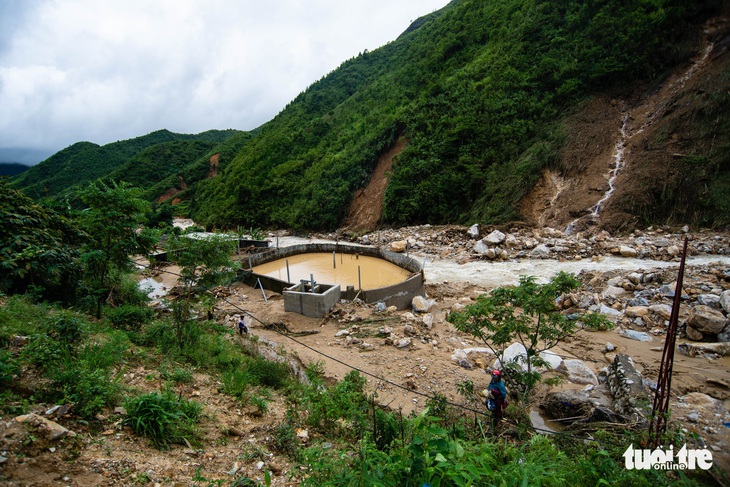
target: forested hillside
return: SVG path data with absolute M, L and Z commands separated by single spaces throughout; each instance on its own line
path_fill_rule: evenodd
M 151 201 L 171 190 L 186 203 L 179 209 L 208 227 L 258 226 L 303 229 L 332 229 L 342 226 L 355 193 L 366 186 L 380 159 L 400 138 L 402 149 L 388 173 L 380 224 L 499 223 L 529 219 L 524 200 L 548 170 L 567 178 L 579 171 L 600 171 L 582 163 L 582 151 L 608 152 L 617 142 L 606 134 L 618 134 L 628 106 L 659 88 L 705 48 L 708 18 L 728 13 L 727 1 L 639 0 L 628 2 L 597 0 L 455 0 L 443 9 L 415 21 L 399 38 L 372 52 L 363 52 L 310 86 L 273 119 L 255 131 L 231 138 L 221 147 L 192 142 L 141 152 L 156 143 L 182 140 L 163 130 L 135 140 L 135 147 L 81 143 L 71 146 L 19 177 L 12 183 L 32 197 L 57 196 L 74 184 L 100 177 L 120 178 L 142 186 Z M 700 84 L 683 85 L 656 102 L 663 104 L 658 117 L 675 117 L 652 132 L 634 151 L 637 171 L 646 152 L 654 161 L 635 187 L 651 186 L 645 194 L 618 191 L 613 203 L 621 221 L 639 225 L 670 221 L 710 226 L 730 224 L 725 210 L 730 189 L 730 86 L 725 51 L 729 29 L 726 23 L 719 27 L 714 40 L 720 47 Z M 561 223 L 586 213 L 586 208 L 557 208 Z M 617 116 L 586 112 L 580 125 L 574 122 L 591 103 Z M 603 192 L 606 180 L 583 187 L 577 192 Z M 210 172 L 210 155 L 223 154 L 215 172 Z M 586 131 L 595 134 L 595 141 L 580 138 Z
M 483 1 L 460 0 L 419 21 L 395 41 L 373 52 L 364 52 L 306 90 L 262 130 L 260 135 L 240 152 L 220 178 L 206 180 L 196 188 L 192 215 L 201 222 L 229 225 L 237 223 L 312 228 L 334 228 L 344 219 L 354 191 L 366 184 L 378 158 L 399 137 L 407 138 L 407 146 L 397 159 L 386 191 L 383 221 L 390 224 L 464 222 L 501 222 L 520 218 L 516 203 L 537 181 L 541 169 L 555 163 L 566 134 L 561 132 L 561 118 L 578 102 L 597 92 L 629 92 L 638 81 L 660 79 L 667 68 L 687 59 L 696 47 L 698 25 L 719 7 L 719 2 L 688 2 L 673 0 L 625 2 L 585 1 L 550 2 L 537 0 Z M 717 146 L 728 146 L 727 134 L 715 133 Z
M 36 198 L 48 197 L 55 198 L 72 195 L 74 191 L 84 188 L 91 182 L 99 178 L 112 178 L 118 181 L 127 181 L 141 187 L 150 187 L 170 176 L 176 176 L 181 170 L 199 159 L 216 146 L 236 135 L 245 133 L 233 130 L 211 130 L 195 135 L 173 133 L 167 130 L 161 130 L 142 136 L 101 146 L 88 142 L 79 142 L 55 154 L 46 160 L 26 171 L 13 180 L 12 186 L 21 189 L 29 196 Z

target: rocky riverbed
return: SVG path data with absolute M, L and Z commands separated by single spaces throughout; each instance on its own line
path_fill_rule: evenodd
M 574 273 L 584 285 L 558 301 L 565 313 L 598 312 L 610 318 L 615 328 L 604 332 L 582 332 L 554 349 L 558 361 L 545 377 L 562 376 L 564 383 L 555 388 L 541 387 L 534 400 L 547 416 L 565 417 L 568 413 L 552 406 L 570 397 L 575 407 L 569 412 L 574 418 L 645 422 L 656 384 L 683 246 L 687 240 L 687 262 L 682 289 L 677 352 L 675 356 L 671 406 L 674 418 L 689 432 L 695 433 L 713 450 L 718 462 L 728 463 L 725 452 L 729 444 L 730 370 L 730 244 L 727 233 L 689 232 L 689 228 L 654 228 L 614 237 L 605 231 L 568 235 L 552 228 L 489 228 L 428 225 L 381 231 L 357 236 L 340 233 L 309 236 L 306 241 L 338 240 L 381 247 L 394 252 L 405 252 L 424 263 L 428 307 L 384 314 L 364 304 L 341 303 L 330 318 L 321 322 L 318 335 L 308 338 L 308 344 L 326 347 L 327 353 L 415 391 L 445 393 L 450 400 L 463 400 L 456 391 L 459 381 L 468 379 L 482 385 L 488 380 L 484 372 L 497 360 L 482 344 L 456 332 L 445 319 L 450 311 L 462 309 L 479 295 L 499 285 L 515 284 L 521 275 L 533 275 L 544 281 L 561 270 Z M 408 411 L 422 406 L 424 397 L 406 393 L 384 381 L 370 380 L 384 402 Z M 301 243 L 301 236 L 272 235 L 279 244 Z M 618 386 L 617 382 L 639 382 L 635 389 Z M 347 371 L 338 365 L 331 370 L 339 376 Z M 273 319 L 285 321 L 289 316 L 269 315 Z

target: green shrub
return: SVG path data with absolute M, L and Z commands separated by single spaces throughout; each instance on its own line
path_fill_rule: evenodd
M 119 382 L 111 378 L 105 370 L 89 368 L 82 362 L 70 364 L 65 369 L 53 374 L 52 395 L 57 401 L 73 404 L 77 414 L 86 419 L 91 419 L 106 406 L 115 403 L 119 396 L 120 389 Z
M 70 312 L 65 311 L 49 321 L 47 329 L 48 335 L 59 343 L 67 350 L 73 350 L 81 341 L 86 332 L 87 323 L 78 316 Z
M 186 368 L 175 366 L 170 371 L 170 365 L 163 363 L 160 368 L 160 373 L 163 378 L 176 384 L 190 384 L 193 380 L 193 373 L 190 368 Z
M 298 450 L 300 442 L 298 440 L 294 426 L 289 421 L 285 421 L 276 426 L 273 438 L 273 446 L 278 451 L 296 457 L 296 453 Z
M 138 331 L 146 323 L 152 320 L 154 316 L 154 312 L 150 307 L 130 304 L 126 304 L 110 309 L 106 312 L 107 317 L 114 327 L 120 329 L 128 331 Z
M 42 370 L 51 368 L 63 360 L 67 352 L 61 344 L 57 341 L 44 334 L 37 334 L 32 337 L 27 345 L 22 349 L 21 356 L 22 359 Z
M 126 416 L 122 424 L 130 426 L 135 433 L 149 438 L 155 447 L 162 449 L 168 448 L 171 443 L 183 443 L 186 438 L 189 442 L 197 441 L 197 434 L 194 427 L 197 422 L 202 411 L 202 407 L 199 403 L 175 397 L 171 391 L 164 391 L 162 394 L 155 392 L 145 394 L 125 400 Z
M 29 299 L 22 295 L 15 295 L 8 298 L 0 308 L 0 321 L 3 325 L 0 334 L 6 337 L 13 335 L 21 335 L 28 336 L 37 333 L 47 321 L 51 307 L 43 304 L 35 304 Z
M 6 387 L 10 384 L 12 380 L 20 374 L 20 367 L 17 361 L 9 351 L 5 350 L 0 350 L 0 386 Z
M 289 383 L 290 377 L 290 373 L 288 367 L 282 363 L 273 361 L 269 361 L 260 357 L 251 357 L 243 366 L 232 368 L 223 373 L 222 379 L 224 392 L 239 398 L 243 397 L 249 387 L 262 386 L 266 386 L 278 389 L 285 387 Z
M 83 363 L 86 368 L 107 370 L 124 362 L 125 358 L 124 354 L 130 346 L 130 342 L 128 336 L 123 332 L 115 330 L 102 335 L 96 335 L 93 342 L 88 342 L 81 346 L 78 351 L 76 356 L 78 361 Z
M 354 428 L 345 428 L 351 432 L 358 433 L 367 414 L 367 408 L 368 402 L 364 394 L 365 379 L 356 371 L 351 371 L 344 378 L 331 388 L 327 388 L 319 386 L 306 388 L 302 404 L 309 413 L 306 421 L 309 426 L 325 433 L 335 433 L 343 423 L 337 420 L 345 420 L 353 423 Z

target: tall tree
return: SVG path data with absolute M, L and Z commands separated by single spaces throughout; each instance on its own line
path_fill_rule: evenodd
M 170 237 L 166 246 L 169 260 L 179 265 L 185 288 L 183 303 L 175 303 L 173 307 L 173 319 L 179 348 L 182 349 L 185 344 L 185 331 L 190 321 L 190 308 L 193 297 L 193 289 L 195 285 L 207 288 L 234 276 L 239 263 L 232 259 L 237 246 L 236 240 L 226 235 L 208 235 L 199 237 L 188 235 Z
M 489 294 L 478 298 L 476 303 L 467 306 L 463 311 L 452 313 L 448 319 L 458 330 L 469 333 L 484 342 L 497 357 L 502 357 L 505 349 L 513 343 L 520 342 L 526 350 L 526 356 L 518 356 L 514 362 L 501 364 L 510 371 L 509 376 L 521 389 L 523 402 L 527 399 L 531 391 L 541 378 L 538 368 L 548 365 L 539 353 L 551 349 L 562 341 L 578 332 L 582 327 L 589 330 L 606 329 L 612 325 L 602 314 L 586 313 L 578 317 L 565 315 L 557 304 L 558 298 L 578 288 L 581 284 L 572 274 L 560 272 L 547 283 L 539 284 L 534 276 L 521 276 L 518 286 L 507 286 L 496 288 Z
M 82 257 L 85 266 L 87 283 L 95 300 L 97 319 L 101 316 L 102 306 L 109 293 L 113 283 L 112 277 L 115 271 L 128 271 L 132 269 L 131 256 L 146 252 L 152 247 L 154 241 L 150 232 L 141 229 L 141 225 L 146 221 L 146 215 L 149 211 L 149 203 L 140 198 L 140 190 L 125 183 L 105 183 L 97 179 L 82 194 L 82 200 L 86 206 L 81 215 L 80 222 L 90 238 L 90 242 L 84 249 Z
M 73 300 L 77 280 L 81 274 L 78 262 L 78 248 L 83 240 L 83 233 L 71 220 L 49 207 L 35 202 L 20 191 L 10 188 L 6 179 L 0 178 L 0 292 L 22 293 L 33 287 L 47 298 L 58 298 L 67 301 Z

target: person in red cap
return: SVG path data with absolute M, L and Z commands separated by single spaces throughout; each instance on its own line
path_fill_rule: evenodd
M 507 393 L 506 389 L 502 380 L 502 374 L 500 370 L 496 369 L 492 373 L 492 378 L 487 388 L 487 391 L 489 395 L 487 408 L 492 411 L 494 421 L 497 422 L 501 421 L 503 416 L 503 409 Z M 490 399 L 493 403 L 493 409 L 490 409 Z

